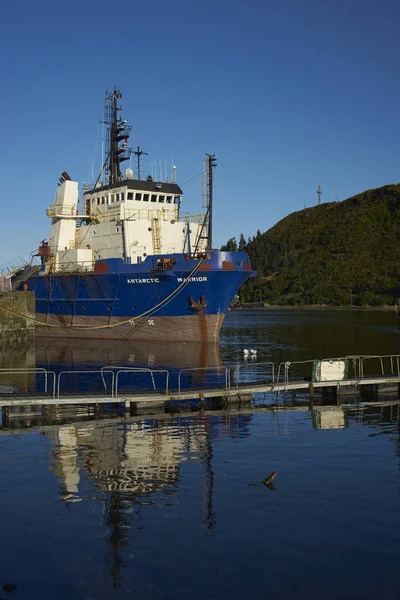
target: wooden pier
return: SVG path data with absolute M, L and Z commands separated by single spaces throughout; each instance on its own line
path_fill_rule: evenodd
M 45 393 L 0 393 L 0 406 L 3 411 L 3 419 L 12 413 L 27 414 L 29 407 L 80 405 L 91 406 L 113 404 L 131 413 L 151 413 L 155 410 L 165 410 L 174 405 L 184 404 L 196 399 L 200 405 L 217 399 L 222 405 L 243 406 L 252 402 L 254 398 L 267 397 L 271 400 L 303 395 L 312 403 L 317 393 L 333 402 L 345 395 L 351 395 L 358 400 L 377 400 L 379 395 L 384 392 L 395 398 L 400 398 L 400 355 L 380 356 L 346 357 L 342 359 L 324 359 L 320 361 L 304 361 L 296 363 L 281 363 L 277 368 L 271 363 L 252 363 L 200 369 L 183 369 L 178 373 L 176 390 L 170 390 L 170 372 L 165 369 L 135 368 L 109 365 L 97 370 L 55 372 L 41 368 L 25 370 L 29 375 L 44 378 Z M 65 378 L 83 376 L 100 378 L 104 385 L 104 393 L 93 394 L 65 391 Z M 121 386 L 121 377 L 129 375 L 134 378 L 139 374 L 149 375 L 152 389 L 127 393 Z M 191 386 L 183 389 L 183 375 L 195 372 L 197 379 L 202 372 L 213 373 L 218 385 Z M 365 375 L 365 367 L 368 361 L 379 362 L 381 373 L 377 375 Z M 301 378 L 291 374 L 300 367 L 303 372 L 311 372 L 311 376 Z M 8 373 L 23 375 L 23 370 L 0 370 L 0 376 Z M 164 378 L 163 386 L 156 386 L 155 376 Z M 353 370 L 349 373 L 349 362 Z M 16 407 L 21 407 L 20 413 Z
M 207 399 L 219 398 L 224 400 L 228 403 L 237 404 L 248 402 L 258 394 L 269 395 L 279 395 L 296 392 L 303 392 L 312 398 L 317 390 L 333 390 L 337 395 L 344 394 L 358 394 L 361 389 L 368 390 L 379 390 L 388 386 L 392 386 L 391 392 L 396 394 L 400 399 L 400 377 L 369 377 L 358 381 L 350 380 L 343 380 L 335 382 L 319 382 L 295 381 L 285 384 L 257 384 L 245 385 L 227 390 L 222 388 L 196 389 L 166 394 L 162 393 L 143 393 L 124 394 L 120 396 L 79 394 L 54 397 L 47 395 L 0 395 L 0 407 L 23 406 L 64 405 L 78 405 L 89 404 L 93 405 L 108 404 L 113 404 L 125 405 L 126 409 L 131 406 L 142 407 L 151 405 L 160 407 L 173 402 L 177 403 L 197 399 L 201 402 Z

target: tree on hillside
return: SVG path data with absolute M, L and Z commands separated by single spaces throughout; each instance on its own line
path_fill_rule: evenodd
M 257 278 L 250 280 L 241 288 L 240 297 L 249 302 L 264 300 L 271 304 L 290 305 L 314 304 L 374 306 L 384 304 L 393 304 L 400 296 L 400 185 L 389 185 L 378 189 L 370 190 L 344 201 L 326 203 L 290 214 L 262 235 L 260 229 L 247 243 L 241 233 L 238 245 L 235 238 L 231 238 L 222 248 L 232 250 L 246 250 L 249 254 L 253 268 L 258 274 Z
M 238 250 L 241 251 L 246 251 L 247 245 L 246 241 L 243 235 L 244 234 L 240 234 L 240 237 L 238 246 Z
M 238 247 L 237 246 L 237 242 L 235 237 L 233 237 L 229 239 L 225 245 L 221 246 L 221 251 L 237 251 Z

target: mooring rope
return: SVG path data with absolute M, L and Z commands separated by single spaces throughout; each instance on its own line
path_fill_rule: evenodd
M 44 322 L 32 317 L 18 313 L 4 307 L 0 306 L 0 310 L 9 314 L 35 322 L 36 324 L 53 328 L 66 328 L 86 330 L 95 330 L 108 329 L 120 326 L 129 322 L 135 321 L 148 315 L 154 312 L 171 300 L 173 296 L 180 292 L 189 282 L 191 277 L 197 272 L 204 260 L 205 259 L 201 259 L 195 266 L 190 273 L 178 287 L 168 296 L 155 306 L 139 315 L 134 316 L 120 322 L 106 325 L 96 326 L 85 326 L 63 325 L 58 325 Z

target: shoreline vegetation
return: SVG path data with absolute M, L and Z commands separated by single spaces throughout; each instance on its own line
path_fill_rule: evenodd
M 229 311 L 265 311 L 292 310 L 290 311 L 299 310 L 322 310 L 320 311 L 328 310 L 330 311 L 335 310 L 340 311 L 344 310 L 353 311 L 389 311 L 398 312 L 398 308 L 392 305 L 376 306 L 355 306 L 345 305 L 343 306 L 331 305 L 269 305 L 259 306 L 258 304 L 240 305 L 230 307 Z
M 237 301 L 242 306 L 250 303 L 289 308 L 307 307 L 380 308 L 387 310 L 400 304 L 400 184 L 392 184 L 377 189 L 369 190 L 343 201 L 325 203 L 290 214 L 264 233 L 258 230 L 255 236 L 246 241 L 242 233 L 238 242 L 234 236 L 220 250 L 247 251 L 257 275 L 241 287 Z

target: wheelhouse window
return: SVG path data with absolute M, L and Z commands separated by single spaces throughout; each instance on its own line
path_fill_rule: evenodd
M 168 204 L 172 203 L 172 196 L 166 196 L 166 203 L 170 203 Z
M 119 202 L 120 198 L 120 195 L 118 194 L 116 194 L 116 202 Z
M 174 204 L 180 204 L 180 197 L 178 196 L 177 195 L 174 199 Z
M 100 203 L 100 198 L 97 198 L 97 205 L 101 204 Z
M 101 200 L 101 204 L 105 204 L 105 197 L 102 197 Z
M 124 192 L 122 192 L 121 195 L 121 201 L 124 201 Z
M 159 195 L 158 200 L 159 203 L 164 203 L 165 196 L 163 195 Z
M 156 202 L 157 200 L 157 196 L 156 194 L 152 194 L 151 197 L 151 202 Z
M 149 194 L 143 194 L 143 201 L 144 201 L 148 202 L 149 200 Z
M 127 199 L 129 200 L 133 200 L 133 192 L 128 192 L 127 195 Z
M 112 195 L 111 193 L 111 203 L 114 203 L 115 198 L 113 193 Z
M 136 193 L 135 198 L 135 200 L 140 201 L 142 198 L 142 194 L 140 193 Z

